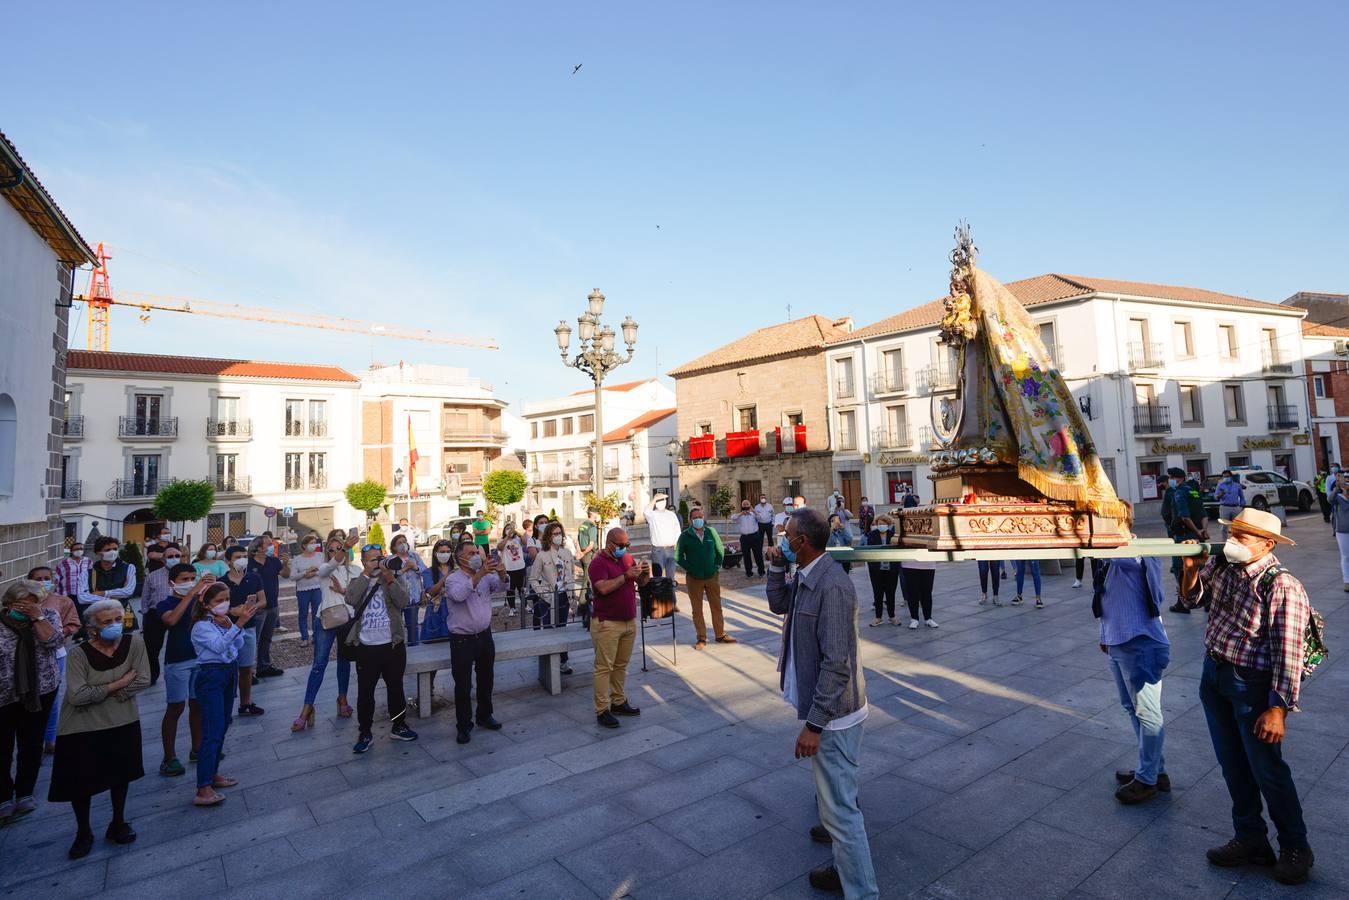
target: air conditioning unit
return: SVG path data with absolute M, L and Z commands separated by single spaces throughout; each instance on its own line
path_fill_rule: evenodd
M 1334 346 L 1334 351 L 1337 356 L 1349 356 L 1349 342 L 1342 340 L 1336 340 Z

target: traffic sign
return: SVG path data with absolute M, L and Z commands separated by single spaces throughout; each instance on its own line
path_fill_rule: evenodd
M 277 515 L 277 510 L 273 507 L 267 507 L 264 511 L 265 517 L 269 518 L 273 518 Z
M 294 506 L 285 506 L 282 512 L 284 516 L 289 517 L 294 516 Z

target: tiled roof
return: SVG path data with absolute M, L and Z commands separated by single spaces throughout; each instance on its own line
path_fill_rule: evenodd
M 604 385 L 603 390 L 607 391 L 628 392 L 638 388 L 656 379 L 644 379 L 636 381 L 611 385 Z M 576 396 L 593 393 L 593 389 L 585 389 L 573 392 L 572 396 Z
M 359 383 L 357 377 L 336 366 L 146 354 L 80 350 L 70 350 L 67 356 L 67 369 L 72 370 L 112 371 L 161 374 Z
M 803 351 L 822 348 L 826 343 L 848 337 L 848 329 L 821 315 L 812 315 L 781 324 L 762 328 L 680 366 L 667 374 L 675 378 L 706 370 L 799 353 Z
M 1095 293 L 1118 294 L 1226 306 L 1234 306 L 1288 312 L 1287 306 L 1195 288 L 1051 273 L 1005 284 L 1007 288 L 1027 307 Z M 939 323 L 943 313 L 942 300 L 936 300 L 902 312 L 835 339 L 831 343 L 933 327 Z
M 0 183 L 18 178 L 17 184 L 0 192 L 52 249 L 60 260 L 74 266 L 95 262 L 94 252 L 53 199 L 4 133 L 0 131 Z
M 627 440 L 629 433 L 647 429 L 666 418 L 675 414 L 676 408 L 666 408 L 649 412 L 632 420 L 617 428 L 605 433 L 603 439 L 604 443 L 619 442 Z
M 1302 332 L 1305 336 L 1322 337 L 1349 337 L 1349 328 L 1327 325 L 1304 320 L 1302 323 Z

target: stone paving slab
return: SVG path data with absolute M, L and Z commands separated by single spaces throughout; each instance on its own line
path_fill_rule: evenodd
M 127 848 L 97 840 L 91 857 L 74 863 L 64 857 L 73 833 L 68 807 L 48 804 L 0 834 L 0 897 L 332 897 L 396 891 L 399 897 L 815 897 L 805 873 L 830 855 L 806 835 L 817 819 L 810 762 L 792 759 L 798 723 L 776 688 L 777 618 L 768 613 L 761 582 L 725 590 L 727 627 L 742 643 L 691 649 L 692 627 L 681 617 L 677 668 L 650 652 L 645 673 L 635 657 L 627 687 L 644 714 L 615 731 L 595 727 L 589 687 L 590 653 L 576 652 L 561 696 L 538 691 L 532 660 L 501 663 L 497 671 L 497 734 L 476 730 L 470 745 L 455 744 L 448 672 L 438 679 L 435 716 L 411 722 L 422 738 L 412 745 L 389 741 L 382 692 L 377 696 L 375 747 L 362 758 L 350 754 L 356 724 L 334 717 L 335 676 L 326 677 L 314 728 L 292 735 L 289 721 L 303 699 L 305 671 L 298 668 L 254 688 L 267 716 L 234 723 L 224 769 L 242 781 L 223 808 L 191 808 L 192 779 L 157 776 L 162 687 L 151 688 L 140 703 L 147 776 L 133 785 L 128 807 L 141 839 Z M 1046 608 L 980 605 L 973 564 L 943 565 L 936 575 L 936 628 L 871 627 L 866 572 L 853 571 L 862 601 L 861 649 L 872 712 L 863 740 L 861 804 L 884 897 L 1349 897 L 1349 662 L 1349 598 L 1340 589 L 1338 557 L 1318 517 L 1294 517 L 1290 531 L 1299 544 L 1281 554 L 1326 617 L 1332 658 L 1304 688 L 1304 713 L 1291 717 L 1285 750 L 1303 798 L 1317 863 L 1308 886 L 1289 892 L 1272 883 L 1267 870 L 1213 870 L 1202 852 L 1230 836 L 1230 806 L 1197 699 L 1205 617 L 1165 614 L 1174 652 L 1163 695 L 1172 793 L 1140 807 L 1121 807 L 1113 798 L 1113 770 L 1133 766 L 1135 741 L 1097 643 L 1089 590 L 1072 590 L 1070 574 L 1045 577 Z M 100 835 L 109 810 L 105 796 L 94 802 L 94 826 Z M 647 635 L 668 656 L 669 631 Z M 188 731 L 183 721 L 177 745 L 184 756 Z

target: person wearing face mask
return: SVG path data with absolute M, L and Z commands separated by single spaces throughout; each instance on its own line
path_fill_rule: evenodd
M 352 752 L 359 754 L 367 753 L 373 743 L 374 691 L 381 678 L 385 684 L 391 740 L 416 741 L 419 735 L 406 725 L 407 704 L 402 680 L 406 667 L 406 633 L 402 610 L 408 602 L 407 593 L 395 571 L 402 568 L 393 558 L 386 560 L 379 545 L 367 544 L 362 549 L 362 574 L 351 579 L 348 588 L 348 603 L 354 606 L 354 615 L 344 641 L 350 655 L 354 655 L 358 684 L 357 714 L 359 734 Z
M 442 538 L 434 543 L 431 553 L 432 564 L 423 572 L 423 596 L 428 606 L 423 618 L 421 634 L 421 641 L 440 640 L 448 638 L 448 601 L 444 590 L 449 577 L 457 567 L 454 558 L 454 542 Z
M 165 564 L 147 574 L 141 596 L 141 629 L 147 655 L 150 662 L 151 686 L 158 682 L 160 671 L 160 656 L 164 642 L 165 628 L 161 620 L 158 605 L 171 594 L 169 570 L 182 562 L 182 550 L 176 543 L 166 543 L 161 546 L 160 559 Z
M 196 683 L 199 664 L 192 643 L 192 610 L 199 596 L 216 581 L 213 575 L 199 577 L 192 564 L 178 562 L 163 570 L 169 578 L 169 595 L 158 603 L 156 612 L 165 627 L 164 677 L 166 706 L 161 723 L 163 759 L 159 767 L 159 775 L 167 777 L 176 777 L 185 774 L 185 768 L 176 755 L 176 740 L 178 725 L 185 707 L 188 711 L 191 753 L 200 755 L 202 720 L 196 693 Z
M 530 590 L 538 599 L 533 619 L 534 627 L 549 626 L 555 621 L 558 627 L 566 626 L 570 606 L 575 587 L 576 559 L 565 545 L 565 530 L 560 522 L 552 522 L 546 527 L 544 538 L 545 549 L 538 555 L 530 571 Z M 561 653 L 561 674 L 572 674 L 568 653 Z
M 589 574 L 595 593 L 590 631 L 594 650 L 593 688 L 597 725 L 608 728 L 620 728 L 617 716 L 631 717 L 640 715 L 640 709 L 631 705 L 625 691 L 626 675 L 637 631 L 637 587 L 647 585 L 651 578 L 651 564 L 637 562 L 630 553 L 629 538 L 624 529 L 616 528 L 607 532 L 605 548 L 591 561 Z
M 740 512 L 735 517 L 740 543 L 740 548 L 747 578 L 754 576 L 753 565 L 757 560 L 758 574 L 762 576 L 764 572 L 762 537 L 758 521 L 747 499 L 741 502 Z
M 43 608 L 57 613 L 62 625 L 62 644 L 57 648 L 56 655 L 59 677 L 57 694 L 48 717 L 43 746 L 44 754 L 49 755 L 54 752 L 56 732 L 59 716 L 59 709 L 63 687 L 67 649 L 64 641 L 74 636 L 80 631 L 82 624 L 74 600 L 56 590 L 52 568 L 39 566 L 29 571 L 28 579 L 39 583 L 46 593 L 41 602 Z
M 458 546 L 456 558 L 457 569 L 448 578 L 445 589 L 448 598 L 451 665 L 454 683 L 457 744 L 468 744 L 475 724 L 494 731 L 503 727 L 493 716 L 492 694 L 494 674 L 495 646 L 491 630 L 491 595 L 501 589 L 501 563 L 493 564 L 483 547 L 465 543 Z M 477 675 L 477 709 L 475 718 L 472 706 L 472 678 Z
M 1167 471 L 1168 478 L 1167 487 L 1162 500 L 1161 515 L 1167 527 L 1168 535 L 1177 543 L 1193 540 L 1208 540 L 1208 533 L 1204 526 L 1204 507 L 1198 491 L 1187 479 L 1186 471 L 1178 467 L 1170 467 Z M 1179 584 L 1182 568 L 1182 557 L 1173 557 L 1170 570 Z M 1179 601 L 1168 609 L 1174 612 L 1187 614 L 1190 610 Z
M 1214 498 L 1219 506 L 1219 520 L 1233 520 L 1246 504 L 1246 500 L 1241 483 L 1230 470 L 1223 470 L 1221 479 L 1214 490 Z M 1229 536 L 1229 526 L 1223 526 L 1223 532 L 1224 540 Z
M 309 646 L 310 627 L 322 601 L 322 587 L 325 573 L 321 571 L 325 561 L 318 534 L 311 532 L 301 540 L 301 554 L 293 560 L 290 576 L 295 582 L 298 611 L 298 624 L 301 648 Z
M 167 528 L 163 528 L 153 536 L 147 535 L 145 543 L 145 570 L 147 575 L 165 567 L 164 552 L 166 547 L 173 542 L 172 534 Z
M 83 586 L 88 584 L 88 574 L 93 560 L 87 555 L 84 542 L 76 541 L 66 552 L 64 557 L 57 565 L 55 572 L 56 591 L 77 603 L 80 590 Z
M 875 617 L 870 627 L 876 627 L 883 624 L 882 614 L 886 614 L 890 625 L 896 625 L 895 614 L 896 591 L 900 572 L 900 562 L 867 562 L 868 574 L 872 589 Z M 866 533 L 865 546 L 898 546 L 898 538 L 893 529 L 893 523 L 889 516 L 883 515 L 876 518 L 873 528 Z
M 318 568 L 318 576 L 321 586 L 321 598 L 316 615 L 312 622 L 314 638 L 313 660 L 307 681 L 301 712 L 292 725 L 292 731 L 301 731 L 314 724 L 316 698 L 324 679 L 334 646 L 354 612 L 347 598 L 347 589 L 352 579 L 360 573 L 360 569 L 350 563 L 347 534 L 340 530 L 333 530 L 328 535 L 325 545 L 325 558 Z M 339 655 L 337 661 L 337 683 L 336 714 L 338 718 L 350 718 L 354 712 L 347 699 L 350 677 L 351 661 Z M 327 610 L 345 607 L 344 614 L 329 616 Z M 325 616 L 329 619 L 329 626 L 324 625 Z
M 773 539 L 774 507 L 768 500 L 767 495 L 761 494 L 753 510 L 760 527 L 761 537 L 761 548 L 765 548 L 771 545 Z
M 34 811 L 36 804 L 33 794 L 41 765 L 44 731 L 58 691 L 60 676 L 57 652 L 64 642 L 61 622 L 56 612 L 40 606 L 46 592 L 41 583 L 33 580 L 21 580 L 9 585 L 0 601 L 0 826 Z
M 200 546 L 192 563 L 199 575 L 210 574 L 217 580 L 223 579 L 228 571 L 224 561 L 223 554 L 216 543 L 206 542 Z
M 76 819 L 77 833 L 68 853 L 73 860 L 88 855 L 95 841 L 90 821 L 92 797 L 105 791 L 111 795 L 112 819 L 104 837 L 116 844 L 131 844 L 137 836 L 124 814 L 129 783 L 143 777 L 141 729 L 136 695 L 149 686 L 149 664 L 140 636 L 123 633 L 121 602 L 105 599 L 92 604 L 83 617 L 91 636 L 68 656 L 67 684 L 61 710 L 48 797 L 49 802 L 70 802 Z
M 715 640 L 720 643 L 734 644 L 737 640 L 725 632 L 720 593 L 719 575 L 725 551 L 720 535 L 706 522 L 702 508 L 695 505 L 690 510 L 690 527 L 681 534 L 676 545 L 676 564 L 685 570 L 687 591 L 690 599 L 696 634 L 695 648 L 702 651 L 706 646 L 706 626 L 703 611 L 703 601 L 705 596 L 710 607 Z
M 655 493 L 645 515 L 648 526 L 651 548 L 650 555 L 651 563 L 659 565 L 663 574 L 673 579 L 674 574 L 675 548 L 683 529 L 677 512 L 670 509 L 669 499 L 665 493 Z M 602 550 L 604 541 L 600 535 L 597 526 L 595 534 L 596 543 L 590 556 L 583 556 L 581 562 L 587 572 L 596 552 Z
M 1302 884 L 1314 862 L 1297 789 L 1282 751 L 1288 711 L 1298 711 L 1304 660 L 1304 635 L 1312 612 L 1302 583 L 1279 563 L 1273 551 L 1277 545 L 1293 545 L 1275 514 L 1250 508 L 1225 522 L 1231 531 L 1219 558 L 1186 557 L 1182 575 L 1180 601 L 1192 609 L 1207 600 L 1208 618 L 1199 694 L 1213 745 L 1233 803 L 1234 839 L 1206 853 L 1210 862 L 1223 868 L 1251 864 L 1274 865 L 1274 878 L 1284 884 Z M 1261 797 L 1278 834 L 1280 851 L 1276 862 L 1261 808 Z
M 874 508 L 866 496 L 862 496 L 858 511 L 858 517 L 859 527 L 862 534 L 869 532 L 876 517 Z
M 773 533 L 776 538 L 785 532 L 786 521 L 790 516 L 793 510 L 793 501 L 791 497 L 785 497 L 783 501 L 783 509 L 773 517 Z
M 790 519 L 783 540 L 770 553 L 766 595 L 771 612 L 784 616 L 778 667 L 782 696 L 804 723 L 795 741 L 795 757 L 812 759 L 817 807 L 822 822 L 809 830 L 814 841 L 832 844 L 833 864 L 819 867 L 808 873 L 812 887 L 870 900 L 879 896 L 863 815 L 857 801 L 864 723 L 869 713 L 858 645 L 856 589 L 840 564 L 826 553 L 830 529 L 826 518 L 813 510 L 797 510 Z M 790 586 L 785 579 L 785 563 L 797 562 L 797 574 Z
M 523 600 L 528 574 L 528 564 L 524 545 L 512 522 L 507 522 L 503 528 L 502 539 L 497 546 L 497 551 L 503 563 L 508 583 L 506 599 L 510 610 L 515 611 L 517 599 Z
M 90 568 L 88 579 L 81 584 L 76 600 L 82 615 L 89 606 L 100 599 L 114 599 L 124 604 L 135 593 L 137 585 L 137 569 L 119 558 L 120 546 L 118 540 L 109 536 L 102 536 L 95 543 L 95 554 L 97 558 Z
M 256 599 L 258 608 L 265 608 L 266 601 L 263 583 L 255 572 L 249 570 L 249 561 L 246 549 L 235 544 L 226 550 L 227 575 L 220 583 L 228 588 L 230 595 L 230 615 L 240 620 L 244 610 Z M 243 643 L 235 659 L 239 681 L 237 693 L 239 701 L 237 715 L 241 717 L 254 717 L 263 715 L 266 711 L 252 702 L 252 692 L 254 681 L 254 669 L 257 664 L 257 630 L 253 625 L 257 617 L 250 614 L 247 623 L 241 625 L 244 629 Z
M 263 586 L 267 605 L 265 613 L 257 615 L 254 627 L 257 634 L 257 677 L 262 678 L 278 677 L 284 674 L 283 670 L 273 665 L 271 657 L 272 638 L 279 622 L 279 588 L 281 579 L 290 577 L 291 559 L 276 543 L 270 533 L 265 532 L 249 545 L 249 571 L 257 575 Z
M 1349 592 L 1349 481 L 1344 481 L 1331 498 L 1332 522 L 1339 551 L 1341 565 L 1343 588 L 1344 592 Z
M 244 647 L 251 619 L 266 606 L 260 591 L 252 595 L 240 607 L 234 604 L 232 590 L 218 582 L 199 592 L 192 608 L 191 642 L 198 664 L 196 691 L 202 718 L 201 748 L 197 761 L 194 806 L 209 807 L 223 803 L 225 798 L 217 789 L 237 786 L 238 780 L 220 774 L 218 768 L 223 752 L 223 742 L 231 722 L 230 711 L 234 702 L 235 686 L 246 682 L 238 673 L 238 658 Z
M 423 589 L 423 574 L 427 568 L 420 555 L 415 550 L 410 538 L 411 528 L 406 526 L 390 541 L 390 548 L 394 556 L 400 560 L 402 564 L 397 576 L 408 594 L 408 601 L 402 612 L 407 638 L 407 646 L 411 647 L 420 644 L 419 613 L 422 605 Z

